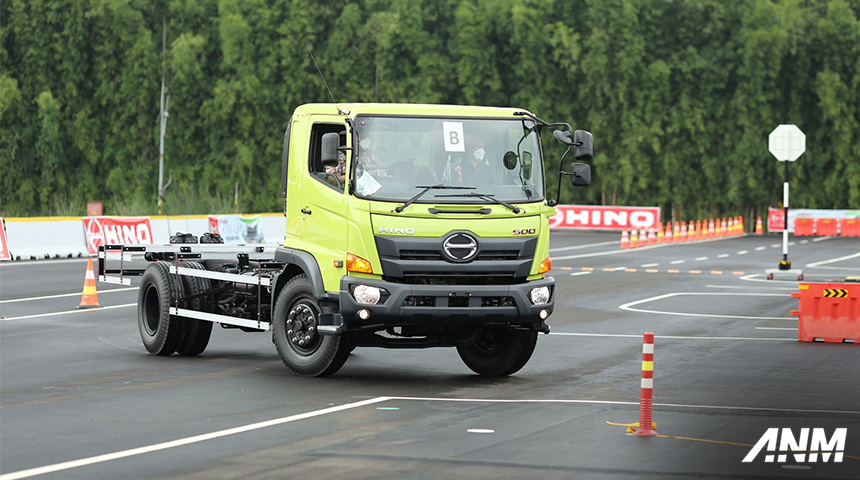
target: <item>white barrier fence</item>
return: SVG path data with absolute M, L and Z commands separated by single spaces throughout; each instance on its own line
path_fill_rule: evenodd
M 84 226 L 83 217 L 33 217 L 29 218 L 3 218 L 6 229 L 7 248 L 13 260 L 75 257 L 88 255 L 87 236 Z M 184 215 L 182 216 L 157 216 L 149 217 L 153 243 L 169 243 L 170 236 L 178 232 L 189 233 L 199 236 L 210 231 L 209 215 Z M 266 213 L 261 215 L 260 224 L 266 243 L 283 243 L 286 227 L 285 217 L 279 213 Z

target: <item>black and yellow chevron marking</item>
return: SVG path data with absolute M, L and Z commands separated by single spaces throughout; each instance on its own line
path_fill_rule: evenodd
M 824 293 L 823 298 L 847 298 L 848 293 L 847 289 L 824 289 Z

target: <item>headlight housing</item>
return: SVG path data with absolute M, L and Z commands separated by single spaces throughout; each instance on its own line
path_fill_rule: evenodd
M 530 298 L 531 302 L 535 305 L 543 305 L 548 303 L 550 296 L 550 288 L 547 286 L 533 288 L 530 292 Z
M 373 305 L 380 303 L 380 299 L 384 301 L 384 297 L 388 297 L 388 292 L 384 289 L 372 286 L 364 285 L 355 285 L 352 290 L 352 295 L 358 304 Z

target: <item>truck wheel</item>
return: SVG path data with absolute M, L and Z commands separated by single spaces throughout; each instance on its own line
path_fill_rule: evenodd
M 484 330 L 474 344 L 466 346 L 458 346 L 457 350 L 461 358 L 469 368 L 480 375 L 489 376 L 504 376 L 512 374 L 518 371 L 528 362 L 535 348 L 537 340 L 537 332 L 528 330 L 517 330 L 501 327 L 491 327 Z
M 349 354 L 350 342 L 348 336 L 324 336 L 319 334 L 316 329 L 321 310 L 314 296 L 311 283 L 304 274 L 292 278 L 284 285 L 277 298 L 273 315 L 272 330 L 273 341 L 284 363 L 290 371 L 297 375 L 310 377 L 331 375 L 341 368 Z
M 176 350 L 179 355 L 190 356 L 198 355 L 205 350 L 209 342 L 213 326 L 213 322 L 187 318 L 183 318 L 180 339 Z M 211 289 L 211 284 L 209 279 L 197 277 L 189 277 L 181 276 L 185 294 L 189 296 L 195 295 Z M 188 302 L 187 308 L 204 312 L 212 312 L 209 298 L 204 296 L 193 299 Z M 193 269 L 206 270 L 202 264 L 197 262 L 182 262 L 182 266 Z
M 140 287 L 137 307 L 139 331 L 144 345 L 148 352 L 154 355 L 167 356 L 175 352 L 178 345 L 182 331 L 181 320 L 169 314 L 169 309 L 173 304 L 177 294 L 182 296 L 183 292 L 182 282 L 174 283 L 174 276 L 170 274 L 168 264 L 163 262 L 156 262 L 149 265 L 145 270 Z

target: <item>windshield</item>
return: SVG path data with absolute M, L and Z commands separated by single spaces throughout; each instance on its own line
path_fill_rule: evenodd
M 502 119 L 422 118 L 358 116 L 355 123 L 359 144 L 354 164 L 355 192 L 357 196 L 376 200 L 405 201 L 415 196 L 421 189 L 431 186 L 435 188 L 419 198 L 415 203 L 487 203 L 486 199 L 475 196 L 450 196 L 458 190 L 447 190 L 443 187 L 474 187 L 459 192 L 474 192 L 508 202 L 528 202 L 542 200 L 544 195 L 544 184 L 538 135 L 533 121 L 523 118 Z

